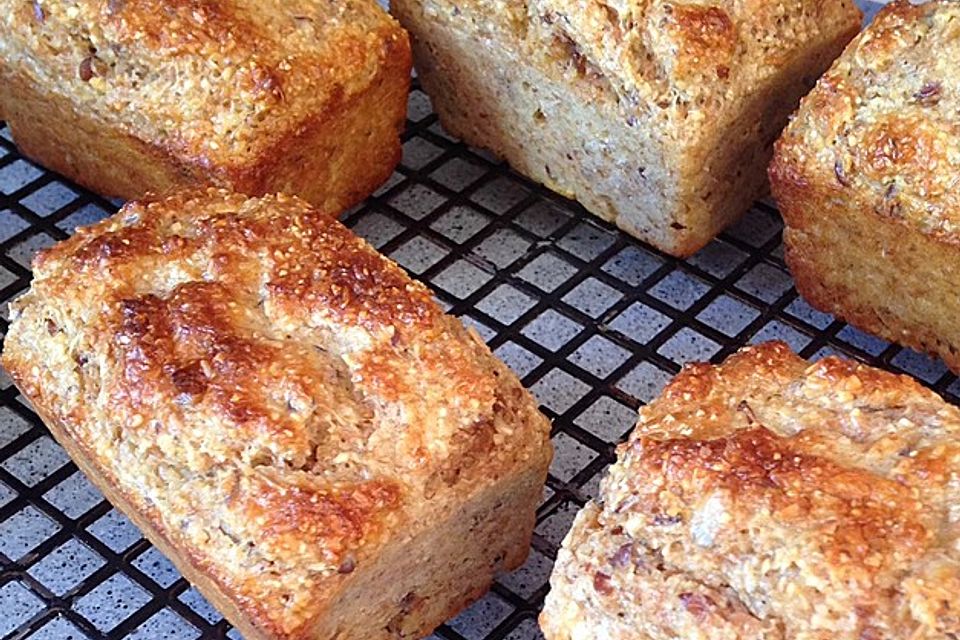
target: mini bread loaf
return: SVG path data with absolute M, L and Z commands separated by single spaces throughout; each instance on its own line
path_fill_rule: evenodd
M 956 372 L 960 372 L 960 218 L 960 78 L 956 64 L 960 57 L 960 2 L 943 0 L 916 5 L 904 0 L 885 7 L 804 100 L 797 115 L 778 143 L 770 174 L 773 191 L 785 219 L 786 257 L 801 294 L 816 306 L 880 337 L 939 355 Z
M 861 14 L 851 0 L 714 0 L 704 3 L 681 0 L 520 0 L 393 0 L 390 8 L 411 33 L 417 71 L 445 128 L 471 144 L 487 148 L 510 162 L 514 169 L 564 195 L 579 200 L 587 210 L 673 255 L 690 255 L 745 211 L 768 188 L 765 173 L 774 142 L 798 101 L 859 29 Z
M 80 468 L 250 640 L 366 640 L 422 637 L 486 590 L 496 572 L 516 567 L 524 561 L 551 453 L 548 423 L 515 376 L 454 318 L 442 314 L 429 291 L 334 220 L 297 199 L 280 196 L 258 199 L 214 191 L 128 204 L 118 214 L 37 255 L 31 290 L 14 304 L 2 364 Z
M 685 368 L 653 403 L 642 409 L 637 427 L 602 483 L 599 498 L 580 511 L 559 552 L 541 622 L 547 640 L 947 640 L 960 635 L 960 411 L 912 380 L 831 356 L 809 366 L 780 342 L 743 350 L 720 366 L 696 365 Z
M 281 191 L 301 196 L 326 211 L 340 211 L 367 196 L 390 175 L 400 156 L 399 133 L 404 124 L 411 63 L 407 34 L 372 0 L 0 0 L 0 119 L 6 120 L 22 153 L 96 192 L 129 199 L 183 187 L 215 185 L 254 195 Z

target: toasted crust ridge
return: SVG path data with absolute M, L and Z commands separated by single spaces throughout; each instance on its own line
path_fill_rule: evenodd
M 858 208 L 883 220 L 896 222 L 946 244 L 960 245 L 960 143 L 960 121 L 955 117 L 960 103 L 960 81 L 951 66 L 960 54 L 960 4 L 950 0 L 914 4 L 906 0 L 897 0 L 882 8 L 868 28 L 855 38 L 807 97 L 777 145 L 771 175 L 775 196 L 785 199 L 784 214 L 789 225 L 796 216 L 798 198 L 841 199 L 854 201 Z
M 515 377 L 456 320 L 444 315 L 427 290 L 333 219 L 296 198 L 281 195 L 255 198 L 211 190 L 126 204 L 120 212 L 36 256 L 32 289 L 14 304 L 2 362 L 24 394 L 159 533 L 216 584 L 265 637 L 300 638 L 342 587 L 386 546 L 411 539 L 441 514 L 504 479 L 544 467 L 549 459 L 549 426 Z
M 639 424 L 603 483 L 598 501 L 585 509 L 561 549 L 541 623 L 549 640 L 585 637 L 585 629 L 601 627 L 608 637 L 629 637 L 632 626 L 653 640 L 671 638 L 844 639 L 945 638 L 960 631 L 957 602 L 960 579 L 960 531 L 956 509 L 960 495 L 960 412 L 914 381 L 832 356 L 809 365 L 778 342 L 743 350 L 719 366 L 698 365 L 684 369 L 657 400 L 641 410 Z

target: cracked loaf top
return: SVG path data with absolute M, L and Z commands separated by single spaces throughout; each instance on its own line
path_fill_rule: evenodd
M 656 401 L 642 409 L 638 426 L 602 485 L 599 500 L 583 509 L 559 556 L 542 622 L 550 640 L 592 638 L 807 640 L 944 640 L 960 633 L 960 411 L 912 380 L 831 356 L 810 365 L 777 342 L 741 351 L 720 366 L 698 365 L 685 368 Z
M 838 28 L 846 27 L 856 32 L 862 15 L 852 0 L 715 0 L 707 3 L 678 0 L 529 0 L 520 3 L 507 0 L 423 0 L 424 10 L 448 16 L 455 22 L 469 19 L 482 36 L 500 36 L 522 44 L 522 55 L 552 73 L 588 81 L 577 85 L 580 89 L 617 100 L 624 112 L 686 123 L 675 132 L 678 138 L 688 138 L 696 128 L 717 124 L 710 119 L 726 113 L 726 107 L 750 99 L 756 89 L 812 43 L 835 39 Z
M 393 537 L 411 536 L 499 477 L 540 463 L 549 450 L 547 422 L 514 375 L 455 319 L 443 314 L 426 289 L 336 221 L 296 199 L 280 196 L 255 199 L 213 191 L 129 204 L 117 214 L 36 256 L 32 288 L 14 304 L 3 364 L 44 419 L 58 424 L 74 444 L 95 460 L 104 477 L 241 605 L 256 623 L 282 637 L 292 636 L 323 608 L 324 595 Z

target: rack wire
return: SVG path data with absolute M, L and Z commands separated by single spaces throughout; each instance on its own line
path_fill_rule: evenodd
M 884 368 L 911 374 L 955 403 L 960 385 L 940 362 L 869 336 L 809 307 L 797 294 L 783 263 L 780 219 L 770 202 L 758 202 L 745 218 L 689 260 L 680 260 L 661 254 L 588 215 L 582 208 L 512 173 L 506 165 L 445 135 L 424 92 L 412 91 L 402 164 L 383 188 L 344 217 L 345 223 L 434 289 L 444 306 L 474 327 L 525 382 L 552 420 L 556 454 L 545 490 L 529 561 L 519 570 L 500 578 L 488 595 L 436 631 L 434 638 L 449 640 L 528 640 L 540 637 L 536 622 L 557 548 L 578 509 L 596 493 L 600 476 L 633 424 L 637 407 L 650 400 L 683 364 L 697 359 L 718 362 L 744 345 L 775 338 L 784 340 L 807 358 L 838 352 Z M 77 469 L 0 370 L 0 639 L 240 638 L 238 634 L 139 532 L 100 495 Z M 66 237 L 77 227 L 111 214 L 118 206 L 22 159 L 4 127 L 0 135 L 0 330 L 7 330 L 6 302 L 29 286 L 29 262 L 37 250 Z

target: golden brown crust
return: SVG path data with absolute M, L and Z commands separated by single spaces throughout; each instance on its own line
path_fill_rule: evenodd
M 960 180 L 960 122 L 956 117 L 960 84 L 951 62 L 960 54 L 960 35 L 954 26 L 960 17 L 960 6 L 949 0 L 940 0 L 919 4 L 898 0 L 882 9 L 868 28 L 856 38 L 809 95 L 779 142 L 771 174 L 776 196 L 784 201 L 783 212 L 787 223 L 791 225 L 797 201 L 814 197 L 854 200 L 878 218 L 903 224 L 906 230 L 914 230 L 951 245 L 960 243 L 960 195 L 956 187 Z
M 810 44 L 833 39 L 838 33 L 855 32 L 862 16 L 853 1 L 812 2 L 805 0 L 772 3 L 762 0 L 739 2 L 724 0 L 706 3 L 669 0 L 619 0 L 607 3 L 596 0 L 533 0 L 529 3 L 532 56 L 543 43 L 560 39 L 570 44 L 561 50 L 575 59 L 576 65 L 555 65 L 558 69 L 578 67 L 592 73 L 620 97 L 628 112 L 637 111 L 642 115 L 664 113 L 678 125 L 666 131 L 674 140 L 685 140 L 718 126 L 717 117 L 723 122 L 735 116 L 736 105 Z M 477 5 L 494 4 L 478 0 Z
M 786 257 L 800 293 L 814 305 L 878 336 L 939 356 L 955 371 L 960 371 L 960 306 L 952 292 L 960 285 L 960 275 L 955 268 L 957 247 L 960 243 L 958 185 L 960 181 L 960 121 L 956 116 L 960 85 L 950 63 L 960 55 L 960 37 L 955 26 L 960 17 L 960 7 L 954 2 L 937 1 L 916 5 L 904 0 L 889 4 L 849 47 L 803 102 L 795 118 L 778 143 L 769 172 L 774 194 L 785 220 Z
M 774 142 L 800 98 L 860 27 L 860 12 L 849 0 L 769 2 L 681 2 L 661 0 L 532 0 L 528 2 L 423 0 L 396 0 L 390 7 L 412 35 L 418 73 L 445 128 L 471 144 L 487 148 L 509 161 L 515 170 L 584 205 L 591 212 L 671 254 L 685 257 L 700 248 L 740 215 L 768 188 L 765 174 Z
M 95 155 L 65 126 L 57 146 L 44 148 L 38 127 L 22 102 L 58 102 L 61 116 L 78 120 L 86 130 L 103 130 L 109 139 L 102 153 L 120 148 L 121 168 L 98 178 L 77 170 L 66 174 L 112 195 L 135 198 L 175 180 L 178 187 L 215 184 L 251 194 L 292 190 L 319 206 L 344 207 L 356 201 L 390 173 L 398 156 L 411 57 L 406 35 L 373 1 L 353 0 L 333 4 L 307 0 L 270 5 L 248 0 L 181 2 L 82 0 L 70 3 L 22 2 L 11 0 L 0 7 L 8 37 L 0 43 L 3 84 L 19 83 L 21 89 L 0 88 L 0 109 L 34 158 L 63 170 L 95 160 L 73 156 Z M 326 175 L 333 171 L 356 172 L 352 176 Z
M 114 487 L 198 571 L 202 571 L 265 637 L 298 638 L 336 598 L 346 575 L 364 569 L 395 536 L 414 536 L 441 513 L 495 484 L 532 469 L 545 471 L 549 457 L 548 426 L 514 376 L 455 320 L 444 315 L 425 288 L 334 220 L 296 199 L 280 196 L 258 199 L 214 191 L 127 204 L 119 213 L 36 256 L 32 290 L 16 303 L 3 363 L 25 395 L 56 427 L 60 438 L 74 441 L 106 484 Z
M 677 637 L 696 638 L 935 640 L 960 632 L 960 527 L 955 505 L 960 504 L 960 412 L 911 379 L 829 356 L 810 366 L 782 344 L 773 343 L 743 350 L 720 366 L 698 365 L 685 368 L 657 400 L 641 410 L 638 426 L 602 485 L 600 501 L 579 519 L 560 554 L 542 621 L 549 640 L 581 638 L 584 630 L 595 626 L 610 630 L 634 624 L 654 640 Z
M 24 155 L 98 193 L 126 198 L 141 195 L 144 191 L 169 192 L 178 184 L 197 182 L 204 179 L 194 168 L 179 162 L 126 132 L 102 126 L 79 113 L 70 98 L 41 91 L 32 83 L 15 73 L 5 73 L 1 70 L 5 82 L 0 85 L 0 111 L 14 134 L 19 151 Z M 74 151 L 96 149 L 96 154 Z
M 251 624 L 248 617 L 242 614 L 234 598 L 205 571 L 201 569 L 203 560 L 197 555 L 191 556 L 172 543 L 163 532 L 161 517 L 149 508 L 144 509 L 119 489 L 113 478 L 100 467 L 92 453 L 71 436 L 64 424 L 42 409 L 34 407 L 57 441 L 63 446 L 77 466 L 94 484 L 110 502 L 127 515 L 154 545 L 175 564 L 179 572 L 200 590 L 210 602 L 238 627 L 245 637 L 251 640 L 268 640 L 271 636 Z

